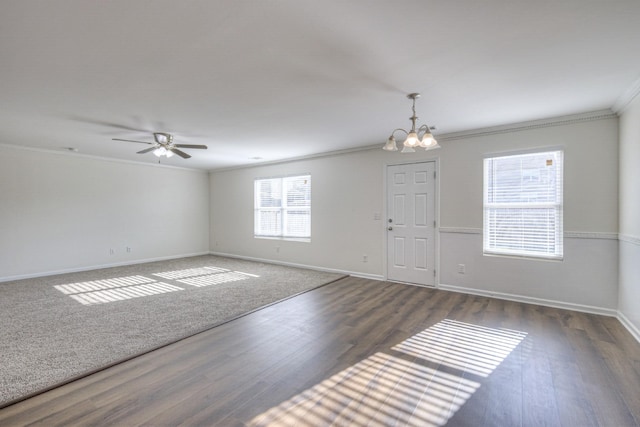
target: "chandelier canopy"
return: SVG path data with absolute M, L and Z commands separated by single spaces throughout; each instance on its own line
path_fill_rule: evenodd
M 396 151 L 398 150 L 394 136 L 396 132 L 401 132 L 407 135 L 403 143 L 403 148 L 401 153 L 410 153 L 415 152 L 415 148 L 419 147 L 428 150 L 440 148 L 440 146 L 431 133 L 431 128 L 425 124 L 421 126 L 416 130 L 416 120 L 419 118 L 416 116 L 415 105 L 415 100 L 420 97 L 420 93 L 412 93 L 407 95 L 407 98 L 412 99 L 413 103 L 412 109 L 413 113 L 412 117 L 408 118 L 412 121 L 412 126 L 410 132 L 401 128 L 395 129 L 391 134 L 383 148 L 383 150 L 390 151 Z

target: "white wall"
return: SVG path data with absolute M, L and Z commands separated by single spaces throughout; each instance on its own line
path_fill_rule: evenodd
M 105 160 L 87 157 L 28 150 L 7 146 L 0 146 L 0 281 L 50 273 L 129 263 L 208 252 L 208 207 L 209 201 L 208 176 L 206 172 Z
M 551 126 L 531 126 L 517 130 L 441 141 L 442 150 L 405 155 L 384 152 L 380 149 L 211 173 L 211 248 L 213 252 L 352 272 L 373 277 L 383 277 L 385 272 L 385 224 L 383 220 L 374 220 L 374 213 L 381 213 L 384 220 L 384 165 L 416 160 L 439 159 L 440 193 L 439 276 L 441 285 L 454 289 L 506 296 L 513 295 L 559 303 L 576 308 L 613 310 L 617 309 L 618 255 L 616 236 L 618 229 L 618 119 L 610 114 L 603 119 L 590 121 L 577 120 Z M 567 234 L 564 262 L 547 262 L 482 256 L 482 160 L 485 153 L 559 146 L 565 149 L 565 230 Z M 312 242 L 308 243 L 253 239 L 253 182 L 255 178 L 309 172 L 312 176 Z M 455 272 L 458 263 L 466 264 L 466 275 L 460 275 Z M 362 262 L 362 254 L 368 254 L 369 262 Z
M 365 275 L 380 275 L 383 260 L 381 241 L 383 234 L 381 227 L 382 219 L 374 220 L 374 213 L 382 213 L 382 167 L 378 151 L 370 150 L 355 153 L 273 165 L 211 173 L 211 247 L 214 252 L 359 273 Z M 253 187 L 255 178 L 296 174 L 311 173 L 312 212 L 311 221 L 312 242 L 300 242 L 269 239 L 254 239 L 254 200 Z M 368 257 L 368 263 L 361 262 L 365 253 Z
M 618 161 L 618 124 L 616 117 L 606 119 L 482 136 L 443 143 L 448 149 L 441 159 L 441 227 L 441 282 L 443 286 L 468 292 L 508 297 L 516 295 L 545 304 L 561 302 L 574 309 L 591 310 L 595 307 L 611 310 L 617 309 L 618 255 L 617 233 L 618 227 L 617 209 L 618 201 L 617 179 Z M 563 262 L 523 260 L 482 255 L 482 220 L 483 156 L 487 153 L 498 153 L 548 146 L 564 148 L 564 258 Z M 457 274 L 457 264 L 465 264 L 466 274 Z
M 620 243 L 620 270 L 616 237 L 618 230 L 618 119 L 614 117 L 590 121 L 580 121 L 444 140 L 441 150 L 404 155 L 377 149 L 211 173 L 113 161 L 0 146 L 0 280 L 65 271 L 211 252 L 324 268 L 381 278 L 385 275 L 385 231 L 384 172 L 386 164 L 437 159 L 439 170 L 439 284 L 450 289 L 559 303 L 577 308 L 615 310 L 619 304 L 623 313 L 638 326 L 640 319 L 638 302 L 638 244 L 632 241 L 640 235 L 638 185 L 638 149 L 640 110 L 637 101 L 621 118 L 620 222 L 622 235 L 632 237 Z M 487 153 L 556 146 L 565 148 L 565 259 L 561 263 L 482 256 L 482 157 Z M 312 178 L 312 239 L 310 243 L 253 238 L 253 182 L 255 178 L 311 172 Z M 466 275 L 457 274 L 457 264 L 466 264 Z M 618 302 L 618 270 L 622 288 Z
M 620 225 L 619 310 L 623 318 L 631 329 L 635 330 L 636 336 L 640 341 L 640 96 L 636 96 L 635 100 L 625 109 L 620 118 L 620 212 L 619 221 Z

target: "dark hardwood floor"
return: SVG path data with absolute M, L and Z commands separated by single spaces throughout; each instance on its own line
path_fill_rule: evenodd
M 322 426 L 327 425 L 356 426 L 429 425 L 476 426 L 637 426 L 640 422 L 640 344 L 613 318 L 411 286 L 353 278 L 346 278 L 241 318 L 198 335 L 0 410 L 0 425 L 77 425 Z

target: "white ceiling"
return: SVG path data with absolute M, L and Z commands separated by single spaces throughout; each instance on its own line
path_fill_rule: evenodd
M 188 150 L 192 159 L 162 159 L 165 164 L 205 169 L 230 167 L 384 143 L 393 128 L 410 126 L 411 102 L 404 96 L 411 91 L 423 93 L 416 107 L 420 122 L 438 127 L 435 135 L 611 108 L 640 77 L 640 0 L 448 0 L 207 0 L 199 1 L 157 0 L 1 0 L 0 5 L 0 143 L 54 150 L 75 147 L 81 154 L 157 163 L 153 154 L 134 154 L 146 146 L 110 140 L 120 138 L 153 141 L 151 131 L 172 132 L 177 143 L 208 145 L 208 150 Z

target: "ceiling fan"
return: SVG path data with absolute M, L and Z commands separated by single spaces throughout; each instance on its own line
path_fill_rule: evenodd
M 156 143 L 142 141 L 114 138 L 111 139 L 117 141 L 133 142 L 151 145 L 153 146 L 137 152 L 137 154 L 144 154 L 152 151 L 156 156 L 160 157 L 164 156 L 168 158 L 176 154 L 185 159 L 192 157 L 190 155 L 179 149 L 180 148 L 197 149 L 207 149 L 207 145 L 179 144 L 175 144 L 173 141 L 173 135 L 163 132 L 154 132 L 153 135 Z

